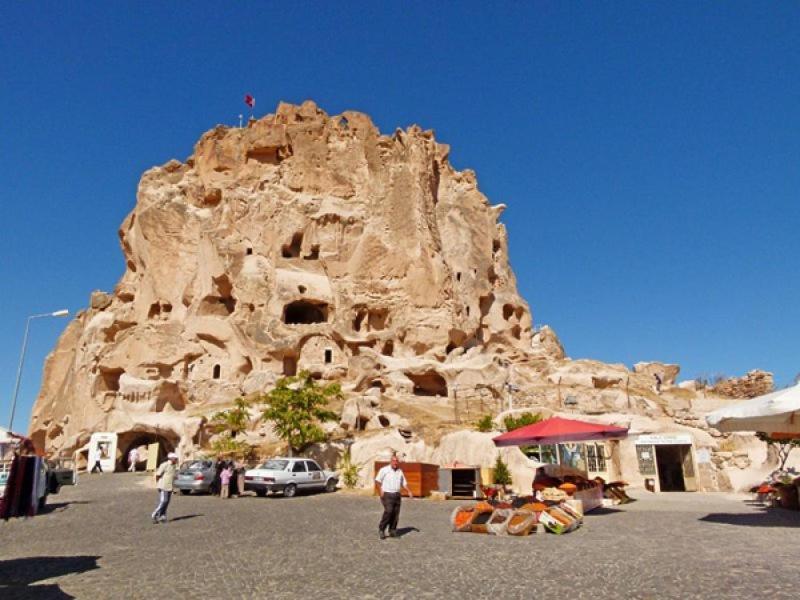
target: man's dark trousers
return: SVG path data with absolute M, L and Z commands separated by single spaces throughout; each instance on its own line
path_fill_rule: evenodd
M 379 526 L 379 531 L 384 532 L 388 525 L 390 535 L 396 531 L 398 523 L 401 505 L 401 493 L 393 493 L 385 492 L 381 499 L 384 510 Z

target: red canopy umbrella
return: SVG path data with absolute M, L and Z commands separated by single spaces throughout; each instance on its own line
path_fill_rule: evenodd
M 567 442 L 576 442 L 626 438 L 628 434 L 628 428 L 592 423 L 558 417 L 553 417 L 540 422 L 513 430 L 493 438 L 494 443 L 499 447 L 541 444 L 548 445 Z

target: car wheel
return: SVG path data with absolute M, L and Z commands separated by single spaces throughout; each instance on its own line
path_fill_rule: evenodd
M 179 490 L 181 495 L 188 495 L 190 494 L 190 490 L 182 489 L 180 490 Z
M 325 489 L 326 492 L 330 493 L 335 491 L 337 486 L 337 482 L 335 479 L 331 478 L 326 482 Z
M 263 489 L 257 489 L 256 491 L 256 495 L 259 497 L 266 497 L 267 493 L 267 490 Z
M 284 489 L 284 496 L 290 498 L 295 496 L 296 494 L 297 489 L 295 484 L 291 483 L 286 485 Z

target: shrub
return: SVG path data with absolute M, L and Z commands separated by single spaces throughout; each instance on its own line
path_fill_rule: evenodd
M 526 412 L 519 415 L 507 415 L 504 419 L 504 423 L 507 431 L 511 431 L 527 425 L 538 423 L 543 419 L 540 413 L 532 413 Z
M 337 467 L 341 475 L 341 479 L 343 484 L 346 488 L 351 489 L 358 485 L 360 465 L 352 461 L 350 449 L 349 447 L 343 455 Z
M 494 469 L 494 479 L 496 484 L 506 486 L 512 484 L 512 480 L 511 475 L 506 464 L 498 454 Z
M 477 421 L 475 426 L 478 432 L 490 432 L 494 430 L 494 423 L 491 415 L 487 414 Z

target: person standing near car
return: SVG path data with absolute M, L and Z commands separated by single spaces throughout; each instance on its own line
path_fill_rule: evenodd
M 166 513 L 174 488 L 174 481 L 177 471 L 177 466 L 178 458 L 177 454 L 170 452 L 167 456 L 168 460 L 160 465 L 155 474 L 159 496 L 159 503 L 152 515 L 152 519 L 153 523 L 166 522 Z
M 384 511 L 379 524 L 379 537 L 382 541 L 386 536 L 385 530 L 388 527 L 390 537 L 397 537 L 397 528 L 401 505 L 402 492 L 403 488 L 409 497 L 413 497 L 403 472 L 399 467 L 399 460 L 395 453 L 391 459 L 390 464 L 381 468 L 374 480 L 380 485 L 380 496 Z
M 222 499 L 226 499 L 230 497 L 230 482 L 234 472 L 232 462 L 228 462 L 223 469 L 220 474 L 220 496 Z

